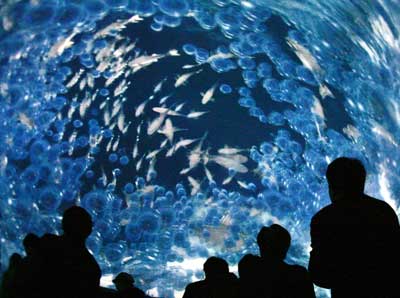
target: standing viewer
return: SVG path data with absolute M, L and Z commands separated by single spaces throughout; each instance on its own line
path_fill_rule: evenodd
M 364 188 L 366 177 L 365 169 L 360 160 L 342 157 L 333 161 L 328 167 L 326 175 L 328 181 L 330 198 L 332 203 L 321 210 L 311 219 L 311 244 L 312 250 L 310 255 L 309 268 L 313 281 L 318 286 L 331 289 L 332 298 L 349 297 L 398 297 L 399 293 L 394 289 L 398 282 L 397 272 L 399 268 L 399 249 L 400 231 L 399 222 L 395 212 L 386 202 L 364 195 Z

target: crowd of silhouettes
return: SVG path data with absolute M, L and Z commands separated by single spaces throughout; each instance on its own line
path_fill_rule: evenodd
M 319 211 L 312 219 L 310 228 L 311 238 L 311 249 L 308 270 L 302 266 L 287 264 L 285 260 L 291 241 L 290 233 L 279 224 L 261 227 L 256 239 L 259 249 L 259 255 L 246 254 L 238 264 L 239 277 L 229 271 L 228 263 L 224 260 L 214 256 L 207 259 L 203 267 L 205 279 L 187 285 L 183 298 L 264 298 L 315 297 L 314 284 L 331 290 L 332 298 L 351 298 L 355 297 L 386 298 L 400 297 L 400 291 L 397 287 L 398 279 L 396 273 L 400 265 L 400 229 L 398 217 L 395 212 L 387 203 L 364 194 L 366 175 L 365 169 L 360 160 L 342 157 L 335 160 L 329 165 L 326 173 L 331 203 Z M 33 234 L 27 234 L 23 241 L 25 256 L 15 253 L 10 257 L 8 269 L 4 272 L 1 284 L 0 298 L 104 298 L 108 297 L 129 298 L 141 298 L 148 297 L 143 291 L 136 287 L 133 276 L 125 272 L 119 273 L 113 280 L 116 290 L 107 289 L 100 286 L 101 270 L 95 259 L 86 247 L 85 241 L 91 233 L 93 225 L 90 214 L 82 207 L 72 206 L 64 212 L 62 220 L 63 235 L 46 234 L 40 237 Z

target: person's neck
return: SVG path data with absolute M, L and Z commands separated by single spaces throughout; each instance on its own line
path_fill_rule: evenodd
M 263 260 L 264 261 L 271 264 L 275 264 L 283 262 L 284 261 L 280 258 L 274 255 L 269 254 L 265 254 L 261 253 L 261 257 Z

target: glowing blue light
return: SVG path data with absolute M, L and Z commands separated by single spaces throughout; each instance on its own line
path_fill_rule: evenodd
M 314 0 L 299 7 L 294 1 L 265 1 L 109 0 L 61 1 L 8 1 L 1 10 L 0 47 L 0 120 L 0 201 L 1 269 L 13 251 L 22 251 L 21 239 L 28 231 L 40 234 L 58 232 L 60 215 L 69 205 L 79 204 L 89 210 L 94 220 L 93 232 L 87 243 L 106 276 L 125 270 L 132 272 L 140 287 L 156 290 L 159 296 L 172 297 L 194 278 L 200 278 L 202 261 L 210 255 L 222 255 L 233 267 L 244 253 L 258 253 L 254 238 L 260 226 L 279 220 L 292 233 L 293 247 L 289 254 L 290 260 L 306 264 L 309 244 L 309 220 L 314 213 L 329 202 L 324 172 L 328 162 L 341 155 L 354 156 L 362 160 L 370 174 L 366 190 L 398 208 L 399 186 L 397 163 L 400 159 L 398 119 L 398 66 L 393 60 L 398 54 L 386 39 L 394 31 L 396 12 L 388 1 L 372 6 L 366 2 L 363 11 L 356 5 L 341 6 L 335 1 L 328 1 L 313 18 L 309 18 Z M 374 27 L 361 25 L 364 19 L 376 25 L 385 21 L 385 37 Z

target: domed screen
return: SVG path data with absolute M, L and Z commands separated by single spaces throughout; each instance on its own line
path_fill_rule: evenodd
M 330 203 L 325 175 L 327 165 L 338 156 L 356 157 L 362 161 L 368 172 L 366 192 L 386 201 L 398 211 L 400 192 L 398 164 L 400 159 L 399 44 L 398 12 L 391 1 L 327 1 L 208 0 L 39 0 L 35 1 L 7 1 L 1 5 L 0 51 L 0 209 L 1 267 L 4 272 L 12 252 L 23 252 L 22 239 L 27 234 L 61 233 L 61 215 L 66 208 L 78 204 L 89 211 L 95 224 L 86 244 L 103 270 L 102 286 L 109 286 L 113 276 L 122 271 L 131 272 L 140 288 L 157 297 L 180 297 L 187 283 L 203 278 L 202 264 L 210 255 L 225 258 L 234 271 L 240 258 L 247 253 L 258 253 L 256 235 L 262 226 L 278 223 L 290 230 L 292 242 L 287 261 L 307 266 L 310 246 L 309 231 L 310 219 L 319 209 Z

